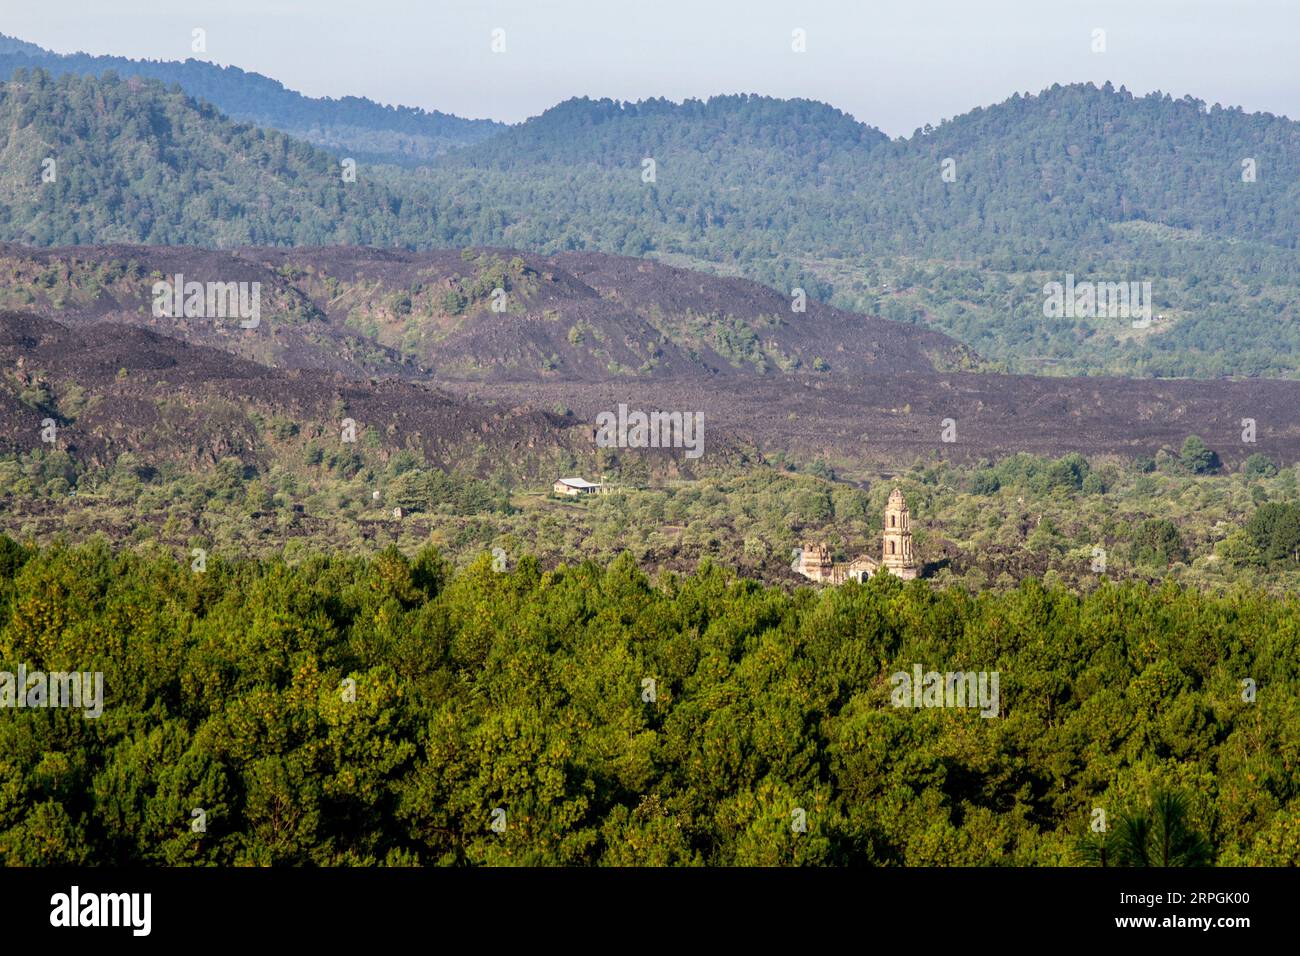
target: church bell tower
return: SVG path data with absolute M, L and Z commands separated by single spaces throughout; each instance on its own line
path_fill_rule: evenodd
M 885 570 L 904 580 L 909 580 L 918 577 L 918 570 L 913 553 L 912 536 L 910 526 L 910 512 L 900 489 L 896 487 L 891 493 L 885 511 L 882 554 L 882 565 Z

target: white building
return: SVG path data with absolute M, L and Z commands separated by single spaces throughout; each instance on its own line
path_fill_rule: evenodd
M 553 485 L 553 494 L 574 497 L 600 493 L 604 486 L 599 483 L 592 483 L 578 477 L 567 477 L 556 480 Z

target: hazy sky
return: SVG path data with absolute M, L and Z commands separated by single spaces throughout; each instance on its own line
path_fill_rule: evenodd
M 516 122 L 576 94 L 620 99 L 705 97 L 715 93 L 749 92 L 823 100 L 893 135 L 1054 83 L 1110 80 L 1139 94 L 1153 89 L 1300 118 L 1300 0 L 771 0 L 216 0 L 5 0 L 0 31 L 54 50 L 165 59 L 195 56 L 265 74 L 312 96 L 362 95 L 383 102 Z M 191 54 L 191 30 L 206 29 L 207 54 Z M 792 30 L 806 30 L 806 53 L 792 52 Z M 492 29 L 505 30 L 505 53 L 491 52 Z M 1105 30 L 1105 53 L 1093 53 L 1093 30 Z

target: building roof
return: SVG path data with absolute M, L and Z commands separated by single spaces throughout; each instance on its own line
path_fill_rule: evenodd
M 584 479 L 577 477 L 566 477 L 557 479 L 557 483 L 560 483 L 570 487 L 579 488 L 596 488 L 601 486 L 597 483 L 588 482 Z

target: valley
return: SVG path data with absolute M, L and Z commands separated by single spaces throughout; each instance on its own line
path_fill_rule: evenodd
M 1260 557 L 1272 545 L 1244 530 L 1256 505 L 1291 500 L 1300 456 L 1300 381 L 1252 379 L 1220 381 L 1012 375 L 988 370 L 981 357 L 939 333 L 807 302 L 805 312 L 762 284 L 601 253 L 534 254 L 493 248 L 424 253 L 359 249 L 226 251 L 136 246 L 39 250 L 9 245 L 0 249 L 0 301 L 28 311 L 0 313 L 0 460 L 0 527 L 24 540 L 101 536 L 134 546 L 293 557 L 324 550 L 361 555 L 391 545 L 409 554 L 432 542 L 461 566 L 490 549 L 537 556 L 548 566 L 632 552 L 649 571 L 685 573 L 707 558 L 774 585 L 798 587 L 785 556 L 809 538 L 849 554 L 874 537 L 872 517 L 895 482 L 917 503 L 919 554 L 931 586 L 959 580 L 981 590 L 1046 575 L 1085 590 L 1097 583 L 1094 548 L 1110 553 L 1107 575 L 1143 579 L 1158 574 L 1213 590 L 1243 579 L 1284 589 L 1300 578 L 1300 567 Z M 262 321 L 154 315 L 153 284 L 174 276 L 258 284 Z M 619 405 L 702 416 L 704 441 L 692 449 L 599 447 L 596 422 Z M 591 502 L 555 502 L 547 490 L 561 474 L 604 480 L 616 493 Z M 1193 440 L 1206 450 L 1205 468 L 1187 450 Z M 1159 533 L 1164 543 L 1152 553 L 1141 536 Z

